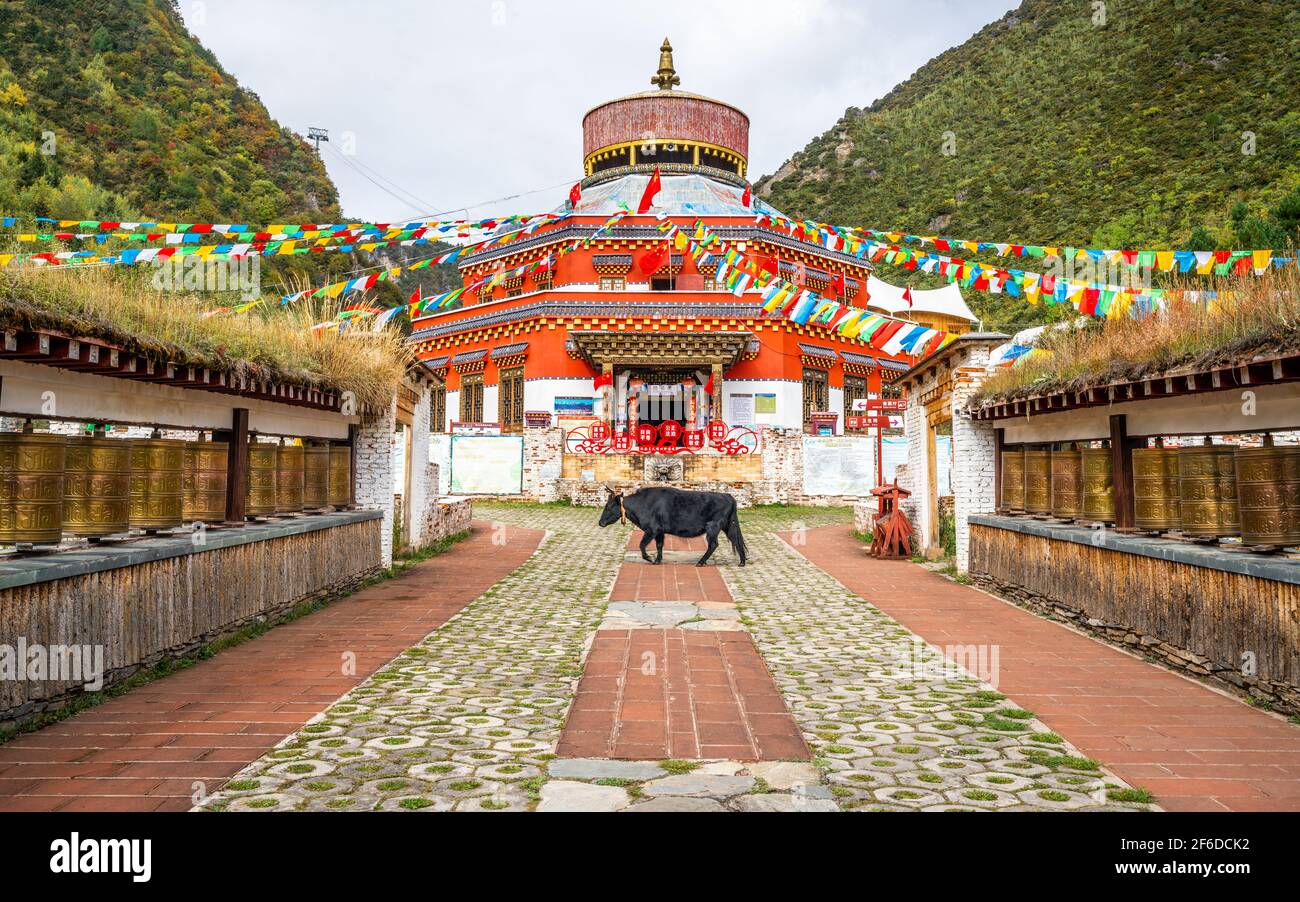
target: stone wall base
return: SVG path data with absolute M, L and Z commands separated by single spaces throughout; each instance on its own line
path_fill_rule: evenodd
M 1244 675 L 1239 668 L 1225 665 L 1122 624 L 1103 621 L 1058 601 L 983 573 L 971 571 L 970 576 L 973 583 L 988 592 L 1031 611 L 1067 622 L 1093 636 L 1243 697 L 1249 695 L 1269 701 L 1272 710 L 1289 715 L 1300 714 L 1300 689 L 1286 684 Z
M 421 547 L 427 547 L 469 530 L 473 516 L 471 499 L 466 497 L 441 497 L 433 500 L 428 504 L 422 530 Z

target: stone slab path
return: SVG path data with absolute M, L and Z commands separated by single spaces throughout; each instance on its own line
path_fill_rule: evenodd
M 297 730 L 526 560 L 542 541 L 542 531 L 516 529 L 507 545 L 495 546 L 489 525 L 475 522 L 470 538 L 394 579 L 373 586 L 186 669 L 0 747 L 0 811 L 125 811 L 188 810 L 194 803 Z M 344 653 L 355 657 L 355 668 L 344 669 Z
M 1166 810 L 1300 811 L 1300 726 L 1251 708 L 1240 701 L 970 587 L 959 585 L 911 563 L 871 560 L 846 524 L 785 536 L 805 558 L 936 647 L 996 644 L 1000 648 L 997 689 L 1034 711 L 1047 726 L 1129 782 L 1149 790 Z

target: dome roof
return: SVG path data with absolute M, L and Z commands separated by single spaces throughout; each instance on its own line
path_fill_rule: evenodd
M 662 186 L 651 212 L 662 213 L 675 217 L 706 216 L 719 217 L 753 217 L 761 214 L 784 215 L 754 195 L 752 208 L 743 204 L 743 189 L 717 181 L 700 174 L 666 174 L 661 175 Z M 636 211 L 651 175 L 629 174 L 587 187 L 572 213 L 581 216 L 612 216 L 625 207 Z

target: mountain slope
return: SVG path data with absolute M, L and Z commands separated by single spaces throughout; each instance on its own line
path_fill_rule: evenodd
M 867 110 L 851 108 L 836 125 L 759 184 L 759 193 L 789 214 L 839 223 L 979 240 L 1090 246 L 1280 247 L 1300 239 L 1300 6 L 1288 0 L 1109 0 L 1105 3 L 1027 0 L 1017 9 L 927 64 Z M 943 154 L 946 137 L 955 154 Z
M 206 48 L 190 35 L 169 0 L 0 0 L 0 211 L 74 219 L 157 219 L 165 221 L 269 222 L 280 218 L 333 219 L 339 215 L 336 189 L 310 144 L 275 122 L 255 94 L 240 87 Z

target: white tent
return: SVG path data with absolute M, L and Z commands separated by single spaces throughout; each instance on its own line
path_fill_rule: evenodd
M 967 305 L 957 284 L 953 282 L 942 288 L 930 290 L 912 289 L 913 302 L 910 308 L 903 296 L 904 288 L 891 285 L 873 275 L 868 278 L 868 290 L 870 297 L 866 306 L 891 315 L 923 314 L 928 313 L 939 314 L 966 320 L 975 324 L 979 320 Z

